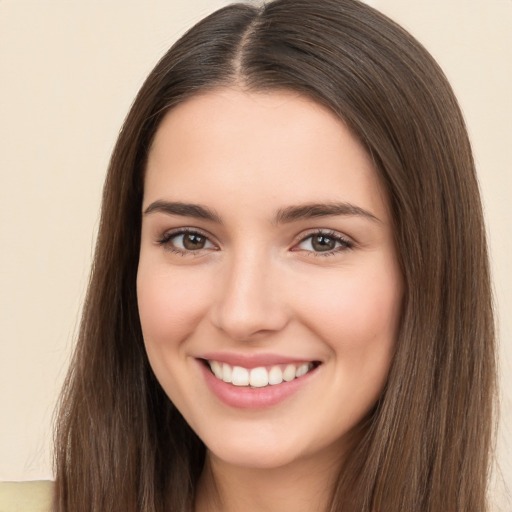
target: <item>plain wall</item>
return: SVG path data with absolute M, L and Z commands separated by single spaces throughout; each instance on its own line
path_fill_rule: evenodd
M 112 0 L 108 2 L 0 0 L 0 326 L 0 481 L 51 478 L 51 418 L 71 352 L 88 276 L 98 219 L 102 184 L 108 160 L 124 116 L 147 73 L 177 37 L 208 12 L 229 2 L 218 0 L 155 0 L 151 2 Z M 368 2 L 403 25 L 431 51 L 450 79 L 466 117 L 478 167 L 489 232 L 501 344 L 502 418 L 498 454 L 504 480 L 512 487 L 512 447 L 509 439 L 512 427 L 512 273 L 510 269 L 512 241 L 512 0 L 376 0 Z

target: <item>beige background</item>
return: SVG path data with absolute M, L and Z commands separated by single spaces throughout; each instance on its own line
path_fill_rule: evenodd
M 0 326 L 0 480 L 51 478 L 51 417 L 71 351 L 87 280 L 98 217 L 102 181 L 114 140 L 131 102 L 147 73 L 174 40 L 203 15 L 229 2 L 218 0 L 111 0 L 107 2 L 79 0 L 0 0 Z M 466 117 L 475 152 L 487 216 L 501 335 L 502 403 L 501 437 L 498 454 L 504 480 L 512 487 L 512 443 L 506 440 L 512 429 L 512 277 L 510 269 L 512 241 L 512 0 L 376 0 L 369 2 L 411 31 L 440 62 L 458 95 Z

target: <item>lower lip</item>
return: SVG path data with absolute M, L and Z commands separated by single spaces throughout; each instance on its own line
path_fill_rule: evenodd
M 316 373 L 317 368 L 313 369 L 305 375 L 288 382 L 284 382 L 277 385 L 269 385 L 265 387 L 259 388 L 239 387 L 223 381 L 214 376 L 210 369 L 201 361 L 199 361 L 205 380 L 209 388 L 217 398 L 225 404 L 232 407 L 244 409 L 264 409 L 278 404 L 290 397 L 301 389 L 310 379 L 312 374 Z

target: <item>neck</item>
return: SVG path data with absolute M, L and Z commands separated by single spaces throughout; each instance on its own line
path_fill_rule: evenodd
M 195 512 L 258 512 L 306 512 L 327 510 L 340 467 L 339 460 L 334 460 L 327 454 L 325 460 L 306 460 L 276 468 L 252 468 L 236 467 L 226 463 L 208 452 L 204 469 L 197 488 Z

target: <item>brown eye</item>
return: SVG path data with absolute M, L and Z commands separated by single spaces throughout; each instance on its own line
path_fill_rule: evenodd
M 210 241 L 208 237 L 198 232 L 192 231 L 181 232 L 166 234 L 163 238 L 158 241 L 159 244 L 167 249 L 181 254 L 185 254 L 200 251 L 204 249 L 206 250 L 215 249 L 215 245 Z
M 206 242 L 206 237 L 195 233 L 189 233 L 183 235 L 183 247 L 188 250 L 195 250 L 204 249 Z
M 306 237 L 298 244 L 297 248 L 310 253 L 319 255 L 322 253 L 327 256 L 333 253 L 337 253 L 344 250 L 353 248 L 352 242 L 346 239 L 340 234 L 328 232 L 317 232 Z
M 311 244 L 313 249 L 318 252 L 329 251 L 336 249 L 336 240 L 332 238 L 322 235 L 317 235 L 312 237 Z

